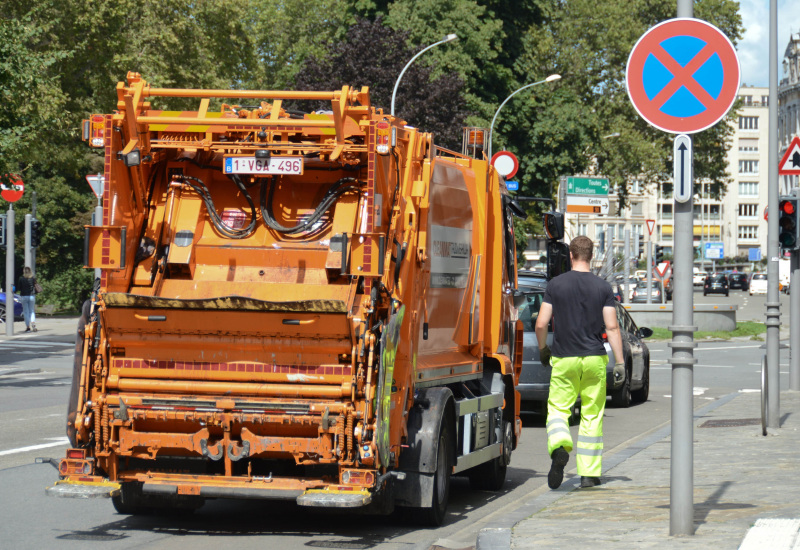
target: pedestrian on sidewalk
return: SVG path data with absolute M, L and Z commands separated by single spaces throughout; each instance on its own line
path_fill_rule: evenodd
M 549 392 L 547 422 L 548 450 L 552 463 L 548 476 L 548 485 L 553 490 L 560 486 L 573 444 L 568 422 L 577 396 L 581 396 L 581 417 L 576 453 L 577 471 L 581 478 L 581 487 L 590 487 L 601 484 L 601 460 L 603 445 L 603 418 L 606 400 L 606 367 L 608 360 L 602 336 L 605 331 L 616 360 L 613 372 L 616 386 L 624 382 L 625 372 L 621 337 L 616 314 L 614 295 L 610 284 L 591 272 L 590 263 L 593 253 L 593 241 L 585 236 L 578 236 L 569 243 L 572 270 L 556 277 L 548 282 L 535 327 L 542 362 L 552 366 Z M 552 353 L 547 344 L 548 324 L 553 320 L 553 340 Z
M 17 290 L 20 296 L 23 308 L 23 315 L 26 328 L 26 332 L 37 332 L 37 328 L 35 322 L 35 295 L 40 288 L 34 276 L 30 267 L 25 266 L 23 270 L 23 274 L 18 280 Z

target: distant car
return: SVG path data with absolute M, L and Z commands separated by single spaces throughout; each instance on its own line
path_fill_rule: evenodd
M 700 286 L 704 285 L 707 275 L 706 273 L 698 268 L 693 268 L 693 286 Z
M 631 298 L 631 303 L 647 303 L 647 290 L 648 288 L 647 281 L 641 281 L 634 289 Z M 650 303 L 662 303 L 662 299 L 663 289 L 661 283 L 658 281 L 652 281 L 652 285 L 650 291 L 651 298 Z
M 744 273 L 734 273 L 729 275 L 729 288 L 734 289 L 749 290 L 749 285 L 748 276 Z
M 749 293 L 751 296 L 755 294 L 767 294 L 767 273 L 753 273 L 750 280 L 749 287 Z
M 712 293 L 719 293 L 728 296 L 729 294 L 729 280 L 727 274 L 712 274 L 706 277 L 703 290 L 705 296 Z
M 622 304 L 616 303 L 617 316 L 622 338 L 624 359 L 628 374 L 626 383 L 619 390 L 613 391 L 613 368 L 615 360 L 609 344 L 605 343 L 606 352 L 610 355 L 607 370 L 608 393 L 614 406 L 627 407 L 633 402 L 645 402 L 649 394 L 649 350 L 642 340 L 652 335 L 652 330 L 645 327 L 639 329 Z M 549 394 L 551 367 L 542 364 L 539 355 L 538 343 L 534 331 L 536 319 L 543 300 L 544 289 L 520 289 L 525 293 L 526 301 L 518 310 L 524 331 L 523 336 L 524 340 L 522 370 L 517 388 L 521 396 L 522 410 L 546 414 L 546 405 Z M 549 332 L 547 342 L 552 345 L 553 333 Z
M 14 320 L 17 321 L 23 320 L 23 309 L 20 297 L 19 295 L 13 294 L 14 308 Z M 5 322 L 6 318 L 6 295 L 4 291 L 0 291 L 0 322 Z
M 649 327 L 638 327 L 623 304 L 616 303 L 617 318 L 620 329 L 626 373 L 626 381 L 619 389 L 613 389 L 613 369 L 615 362 L 614 354 L 609 344 L 605 343 L 606 350 L 610 360 L 607 365 L 607 394 L 611 399 L 611 404 L 616 407 L 628 408 L 633 402 L 646 402 L 649 396 L 649 381 L 650 353 L 644 339 L 652 336 L 653 332 Z

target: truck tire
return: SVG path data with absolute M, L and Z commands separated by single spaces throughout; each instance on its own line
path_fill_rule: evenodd
M 501 489 L 504 484 L 506 477 L 508 464 L 510 464 L 511 452 L 513 444 L 513 431 L 511 423 L 504 420 L 502 429 L 503 445 L 503 451 L 500 456 L 486 463 L 469 470 L 469 476 L 470 488 L 478 490 L 497 491 Z
M 136 482 L 122 482 L 120 491 L 118 495 L 112 497 L 112 503 L 116 511 L 121 514 L 130 515 L 140 515 L 148 512 L 149 510 L 146 506 L 142 505 L 142 495 L 141 484 Z
M 445 414 L 442 419 L 439 431 L 436 469 L 434 473 L 432 499 L 429 506 L 410 509 L 413 522 L 420 525 L 436 527 L 440 526 L 444 520 L 449 497 L 450 479 L 452 470 L 453 444 L 453 439 L 451 435 L 451 425 L 449 415 Z

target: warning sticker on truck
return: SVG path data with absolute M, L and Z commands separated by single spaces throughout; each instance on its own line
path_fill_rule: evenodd
M 471 252 L 472 230 L 438 225 L 431 225 L 431 280 L 430 287 L 435 288 L 466 288 L 468 282 Z

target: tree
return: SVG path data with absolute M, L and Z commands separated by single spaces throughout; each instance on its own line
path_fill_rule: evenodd
M 371 103 L 388 113 L 393 89 L 399 73 L 417 51 L 407 45 L 407 33 L 393 30 L 382 25 L 381 18 L 374 21 L 362 19 L 348 29 L 344 40 L 330 43 L 326 57 L 322 58 L 312 55 L 306 59 L 295 78 L 296 88 L 304 90 L 336 90 L 347 84 L 358 87 L 369 86 Z M 434 70 L 421 58 L 408 68 L 401 82 L 396 99 L 396 114 L 412 125 L 434 133 L 436 143 L 452 149 L 460 150 L 462 129 L 468 114 L 462 94 L 463 80 L 454 72 L 433 76 Z

